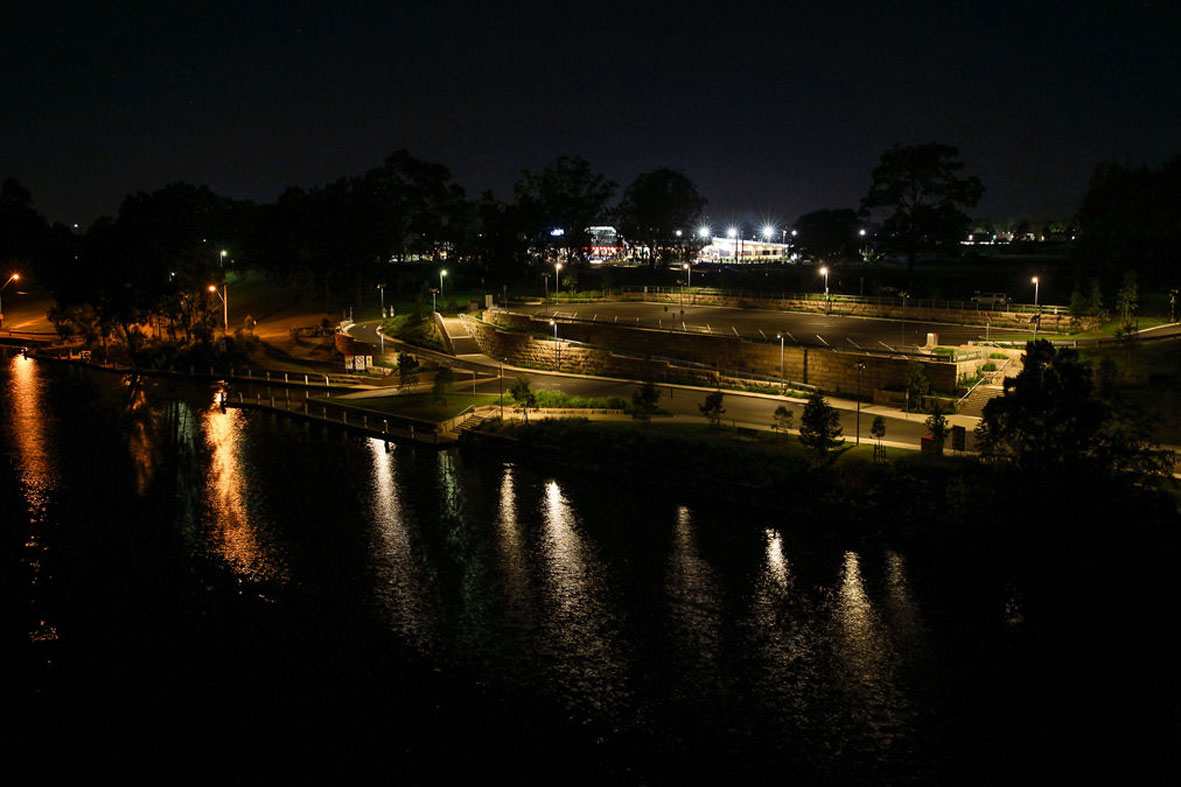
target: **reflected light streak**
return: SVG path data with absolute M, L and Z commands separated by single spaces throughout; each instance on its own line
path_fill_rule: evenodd
M 223 413 L 214 407 L 205 413 L 205 435 L 212 454 L 207 483 L 207 499 L 212 509 L 214 550 L 239 574 L 266 579 L 282 579 L 284 572 L 276 557 L 263 548 L 251 523 L 245 497 L 240 443 L 244 422 L 244 413 L 238 409 L 231 409 Z
M 374 529 L 375 596 L 382 602 L 387 624 L 406 635 L 420 650 L 425 650 L 432 641 L 435 620 L 425 599 L 422 560 L 415 555 L 395 477 L 398 447 L 392 446 L 393 453 L 387 452 L 385 442 L 378 438 L 368 438 L 368 443 L 372 459 L 372 513 Z
M 853 677 L 865 680 L 881 679 L 885 653 L 883 639 L 872 603 L 864 590 L 859 557 L 855 552 L 845 552 L 838 598 L 837 616 L 840 628 L 841 653 Z
M 29 568 L 29 579 L 37 624 L 29 633 L 30 639 L 37 642 L 57 640 L 56 626 L 40 617 L 36 608 L 39 601 L 35 590 L 51 579 L 44 574 L 43 559 L 46 550 L 41 541 L 40 529 L 45 523 L 46 510 L 57 490 L 59 479 L 55 461 L 49 449 L 43 402 L 45 384 L 38 376 L 34 361 L 22 355 L 14 355 L 10 362 L 9 400 L 12 404 L 10 416 L 12 436 L 15 441 L 18 476 L 29 514 L 24 561 Z
M 890 615 L 890 619 L 901 635 L 910 638 L 922 631 L 923 624 L 918 606 L 915 602 L 911 591 L 907 574 L 905 557 L 893 551 L 886 551 L 888 588 L 887 605 Z
M 720 637 L 721 613 L 717 582 L 712 569 L 699 555 L 690 510 L 679 505 L 674 528 L 666 589 L 672 603 L 670 611 L 675 635 L 681 642 L 680 651 L 685 670 L 694 676 L 691 680 L 701 686 L 713 685 Z
M 626 669 L 617 643 L 613 611 L 605 602 L 605 580 L 591 550 L 581 537 L 573 510 L 556 481 L 546 483 L 542 505 L 543 523 L 541 548 L 545 579 L 545 601 L 550 608 L 544 624 L 548 641 L 543 647 L 553 652 L 553 666 L 562 673 L 562 680 L 571 691 L 571 698 L 576 704 L 589 706 L 597 712 L 615 713 L 614 709 L 626 701 Z

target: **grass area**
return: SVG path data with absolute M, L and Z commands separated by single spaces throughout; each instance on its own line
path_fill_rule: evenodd
M 1114 319 L 1104 323 L 1094 330 L 1079 333 L 1072 336 L 1076 338 L 1107 338 L 1115 336 L 1123 326 L 1122 320 Z M 1162 317 L 1139 317 L 1134 320 L 1137 329 L 1141 330 L 1167 324 L 1168 320 Z
M 382 321 L 382 330 L 387 335 L 417 346 L 441 351 L 445 349 L 442 339 L 439 335 L 433 319 L 428 316 L 419 319 L 413 314 L 402 314 Z
M 453 393 L 447 395 L 441 403 L 433 394 L 409 394 L 380 397 L 316 399 L 311 401 L 322 401 L 338 406 L 348 406 L 361 409 L 433 421 L 442 421 L 455 417 L 468 408 L 473 406 L 490 405 L 498 402 L 497 395 L 478 395 Z
M 582 418 L 537 420 L 528 424 L 494 422 L 484 428 L 520 439 L 535 448 L 548 450 L 568 461 L 629 472 L 660 468 L 666 476 L 684 475 L 697 481 L 766 488 L 789 482 L 820 467 L 842 471 L 874 466 L 873 445 L 868 440 L 855 447 L 849 442 L 820 459 L 800 443 L 797 436 L 714 427 L 704 423 L 603 421 L 592 422 Z M 885 452 L 890 461 L 930 461 L 929 457 L 918 458 L 918 452 L 888 447 Z
M 620 397 L 590 397 L 574 396 L 563 392 L 542 390 L 534 392 L 536 407 L 553 408 L 590 409 L 627 409 L 630 404 Z M 510 391 L 505 391 L 505 405 L 515 404 L 516 400 Z

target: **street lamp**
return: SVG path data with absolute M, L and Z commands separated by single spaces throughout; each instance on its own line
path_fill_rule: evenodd
M 684 314 L 685 291 L 688 287 L 691 280 L 691 267 L 689 263 L 685 262 L 682 267 L 686 272 L 686 283 L 681 292 L 681 309 L 682 317 Z
M 444 278 L 447 274 L 447 269 L 441 269 L 439 275 L 439 279 L 440 281 L 439 292 L 441 296 L 443 292 L 443 282 Z
M 830 309 L 829 288 L 829 270 L 826 266 L 822 266 L 818 272 L 824 277 L 824 285 L 825 307 L 826 314 L 828 314 Z
M 696 233 L 703 243 L 703 251 L 705 243 L 711 241 L 712 231 L 708 226 L 701 226 Z
M 378 284 L 376 288 L 379 290 L 381 302 L 381 318 L 385 320 L 384 297 L 384 289 L 386 285 L 382 283 Z
M 563 266 L 561 262 L 555 262 L 555 296 L 560 295 L 560 271 Z
M 785 390 L 784 365 L 784 334 L 776 334 L 780 341 L 780 366 L 781 390 Z
M 20 273 L 13 273 L 5 283 L 0 288 L 0 294 L 11 282 L 20 280 Z M 0 300 L 0 326 L 3 326 L 3 315 L 2 300 Z
M 499 376 L 499 393 L 500 415 L 502 422 L 504 413 L 503 408 L 503 398 L 504 362 L 506 359 L 502 358 L 500 363 Z
M 224 267 L 225 260 L 228 254 L 227 250 L 221 250 L 219 254 L 219 267 Z
M 228 284 L 223 281 L 222 291 L 219 291 L 216 285 L 209 285 L 208 290 L 219 298 L 223 304 L 223 334 L 228 335 Z
M 861 387 L 861 383 L 862 373 L 865 368 L 865 364 L 860 361 L 857 365 L 858 378 L 857 376 L 857 397 L 856 432 L 856 445 L 860 445 L 860 433 Z
M 553 327 L 554 333 L 554 338 L 556 341 L 558 337 L 557 330 L 557 325 L 556 321 L 551 319 L 548 323 Z
M 1036 340 L 1040 323 L 1040 311 L 1038 308 L 1040 283 L 1038 276 L 1033 276 L 1031 280 L 1035 287 L 1035 297 L 1034 304 L 1035 308 L 1034 323 L 1034 339 Z

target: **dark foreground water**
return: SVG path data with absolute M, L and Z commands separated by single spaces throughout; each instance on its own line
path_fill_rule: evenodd
M 493 453 L 394 446 L 314 426 L 213 407 L 217 387 L 86 373 L 8 355 L 0 372 L 0 513 L 3 517 L 4 641 L 9 715 L 21 728 L 8 747 L 8 765 L 40 776 L 115 771 L 129 777 L 182 781 L 199 776 L 229 781 L 371 779 L 386 782 L 698 783 L 719 772 L 738 783 L 960 783 L 1086 773 L 1114 766 L 1126 775 L 1160 772 L 1176 743 L 1175 681 L 1166 649 L 1177 620 L 1170 605 L 1083 566 L 1054 597 L 1069 615 L 1038 604 L 1013 568 L 952 550 L 920 549 L 831 534 L 832 521 L 795 521 L 788 491 L 781 511 L 747 509 L 742 500 L 703 502 L 701 495 L 507 459 Z

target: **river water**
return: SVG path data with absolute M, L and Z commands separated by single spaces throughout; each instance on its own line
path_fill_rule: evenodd
M 1006 570 L 858 537 L 832 535 L 819 523 L 744 505 L 574 470 L 506 459 L 485 449 L 428 450 L 213 405 L 220 387 L 91 372 L 3 355 L 0 500 L 5 526 L 6 649 L 21 656 L 10 686 L 29 725 L 29 745 L 46 761 L 84 751 L 87 763 L 128 769 L 159 759 L 219 768 L 243 761 L 267 774 L 350 774 L 354 767 L 383 767 L 388 779 L 476 778 L 497 769 L 523 780 L 679 782 L 719 767 L 741 781 L 772 772 L 797 783 L 964 783 L 973 772 L 1002 772 L 1033 751 L 1053 759 L 1063 736 L 1038 737 L 1072 711 L 1070 689 L 1052 686 L 1059 649 L 1032 646 L 1024 591 Z

